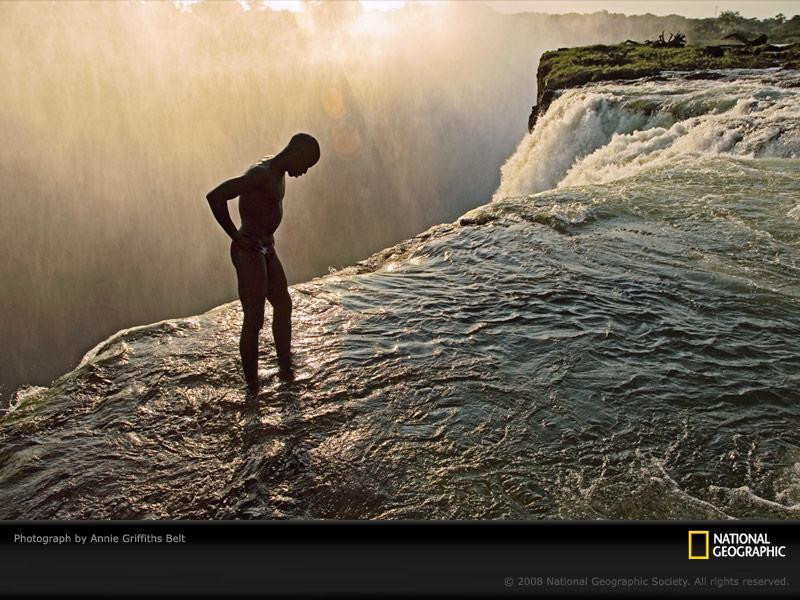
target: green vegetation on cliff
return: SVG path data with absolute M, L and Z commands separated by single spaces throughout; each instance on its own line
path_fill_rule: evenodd
M 544 53 L 541 58 L 537 75 L 540 96 L 545 90 L 567 88 L 593 81 L 637 78 L 657 74 L 664 70 L 677 71 L 740 68 L 763 68 L 779 66 L 798 69 L 800 57 L 800 48 L 795 47 L 781 48 L 766 46 L 762 48 L 751 48 L 743 46 L 693 47 L 673 48 L 655 48 L 645 45 L 621 44 L 613 46 L 598 45 L 585 47 L 561 49 Z
M 537 73 L 537 103 L 529 121 L 530 129 L 538 116 L 542 115 L 555 97 L 555 90 L 566 89 L 597 81 L 626 80 L 658 75 L 665 71 L 701 71 L 737 68 L 767 68 L 771 67 L 800 68 L 800 44 L 780 47 L 766 44 L 754 47 L 745 45 L 670 47 L 654 47 L 650 45 L 635 43 L 625 43 L 611 46 L 601 45 L 560 49 L 546 52 L 541 57 Z

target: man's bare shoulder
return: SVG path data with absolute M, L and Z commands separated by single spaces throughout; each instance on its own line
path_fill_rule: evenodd
M 249 189 L 255 192 L 265 193 L 271 198 L 278 200 L 283 198 L 285 187 L 283 172 L 273 166 L 271 162 L 274 157 L 270 156 L 263 159 L 249 168 L 243 177 L 246 181 Z
M 252 186 L 259 188 L 268 187 L 275 184 L 275 178 L 273 171 L 270 167 L 273 156 L 267 156 L 262 159 L 248 168 L 244 175 Z
M 262 166 L 266 168 L 268 168 L 271 162 L 274 158 L 276 156 L 272 155 L 267 155 L 262 158 L 253 165 L 254 167 L 258 166 Z

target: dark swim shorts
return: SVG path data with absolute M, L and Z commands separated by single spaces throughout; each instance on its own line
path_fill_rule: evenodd
M 259 252 L 264 255 L 265 258 L 268 262 L 275 254 L 274 243 L 265 244 L 261 242 L 261 248 Z M 231 259 L 235 266 L 235 258 L 236 254 L 240 251 L 245 250 L 238 242 L 236 239 L 232 240 L 230 249 Z

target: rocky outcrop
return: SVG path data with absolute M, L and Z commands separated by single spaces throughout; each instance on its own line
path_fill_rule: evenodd
M 762 45 L 754 47 L 741 45 L 670 47 L 656 48 L 649 45 L 628 42 L 614 46 L 600 45 L 572 48 L 563 48 L 543 53 L 537 72 L 537 100 L 528 119 L 528 128 L 531 132 L 536 122 L 546 111 L 551 103 L 563 90 L 580 86 L 590 82 L 639 79 L 645 77 L 657 77 L 668 71 L 687 71 L 704 73 L 703 79 L 712 77 L 711 70 L 739 68 L 763 68 L 778 67 L 794 69 L 800 68 L 800 44 L 781 46 Z

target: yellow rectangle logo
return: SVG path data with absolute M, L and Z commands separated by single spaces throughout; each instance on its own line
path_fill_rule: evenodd
M 709 530 L 690 530 L 688 533 L 688 556 L 689 560 L 705 560 L 709 559 Z M 704 554 L 699 554 L 693 553 L 693 535 L 695 538 L 704 537 Z

